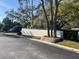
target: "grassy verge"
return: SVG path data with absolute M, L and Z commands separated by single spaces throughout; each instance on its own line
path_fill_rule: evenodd
M 54 43 L 55 40 L 53 38 L 47 37 L 41 37 L 40 41 L 41 40 L 49 42 Z
M 77 49 L 79 49 L 79 43 L 74 41 L 64 40 L 60 42 L 55 43 L 57 44 L 69 47 Z M 45 41 L 49 42 L 54 43 L 55 39 L 52 39 L 48 37 L 32 37 L 34 38 Z
M 79 43 L 73 41 L 65 40 L 61 42 L 58 42 L 58 44 L 66 46 L 77 49 L 79 49 Z
M 39 39 L 40 41 L 41 37 L 37 36 L 32 36 L 32 38 L 37 39 Z
M 37 36 L 32 36 L 32 38 L 37 39 L 44 41 L 45 41 L 53 43 L 54 41 L 54 40 L 46 36 L 41 37 Z

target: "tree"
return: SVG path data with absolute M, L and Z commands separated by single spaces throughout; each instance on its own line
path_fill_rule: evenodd
M 8 32 L 9 29 L 13 27 L 13 22 L 7 17 L 5 17 L 2 22 L 4 24 L 2 28 L 2 31 L 7 32 Z
M 49 22 L 47 12 L 46 14 L 45 4 L 44 0 L 41 0 L 42 4 L 42 6 L 45 16 L 47 24 L 47 27 L 48 37 L 50 37 L 50 25 L 49 27 L 50 23 Z
M 14 22 L 15 21 L 21 23 L 23 26 L 24 28 L 24 25 L 28 20 L 29 17 L 28 14 L 21 13 L 20 10 L 15 11 L 15 10 L 12 9 L 12 10 L 6 12 L 7 16 L 8 17 Z
M 19 23 L 18 22 L 14 22 L 14 26 L 10 29 L 9 28 L 9 32 L 15 32 L 19 35 L 21 35 L 22 25 Z
M 57 22 L 58 20 L 58 24 L 57 27 L 66 29 L 70 29 L 76 27 L 78 27 L 79 20 L 78 22 L 79 16 L 79 2 L 74 2 L 74 0 L 69 0 L 71 1 L 62 1 L 62 2 L 59 8 L 58 18 Z M 59 23 L 59 21 L 60 21 L 60 22 Z M 58 26 L 59 25 L 61 26 Z
M 34 2 L 34 0 L 18 0 L 19 1 L 19 5 L 20 5 L 19 9 L 21 13 L 26 14 L 26 15 L 29 15 L 26 17 L 28 21 L 28 19 L 31 25 L 31 29 L 33 27 L 33 20 L 35 18 L 35 16 L 37 16 L 37 13 L 34 13 L 37 12 L 37 9 L 39 8 L 39 4 L 36 7 L 33 2 Z M 36 0 L 35 0 L 36 1 Z M 27 23 L 27 22 L 26 23 Z
M 56 37 L 56 20 L 57 20 L 57 13 L 58 13 L 58 8 L 61 1 L 61 0 L 55 0 L 55 1 L 54 0 L 51 0 L 49 1 L 50 2 L 50 11 L 51 11 L 51 21 L 48 20 L 48 16 L 46 12 L 45 5 L 44 3 L 45 3 L 44 0 L 41 0 L 42 3 L 42 7 L 44 11 L 45 17 L 47 22 L 47 28 L 48 28 L 48 35 L 50 37 L 50 28 L 51 28 L 51 36 Z M 51 27 L 49 27 L 51 22 Z M 52 32 L 52 30 L 55 30 Z M 47 1 L 48 1 L 48 0 Z M 52 34 L 53 33 L 53 34 Z
M 3 23 L 0 23 L 0 31 L 2 31 Z
M 60 3 L 62 0 L 55 0 L 55 5 L 53 4 L 54 5 L 53 8 L 54 6 L 53 11 L 50 12 L 52 13 L 53 12 L 51 20 L 53 19 L 53 23 L 52 21 L 53 26 L 52 24 L 53 27 L 53 37 L 56 38 L 56 26 L 57 28 L 56 24 L 57 18 L 58 10 Z M 51 9 L 52 11 L 52 2 L 51 4 Z M 52 30 L 51 28 L 51 32 L 52 33 Z M 51 34 L 51 37 L 52 35 L 52 34 Z

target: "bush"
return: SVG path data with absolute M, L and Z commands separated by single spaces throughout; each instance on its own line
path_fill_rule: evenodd
M 1 22 L 0 25 L 0 31 L 2 31 L 3 24 Z
M 19 35 L 21 35 L 21 31 L 22 27 L 21 25 L 17 25 L 15 26 L 8 31 L 11 32 L 15 32 Z
M 2 28 L 3 33 L 4 32 L 8 32 L 8 30 L 12 28 L 14 24 L 8 17 L 7 17 L 3 19 L 2 23 L 4 24 Z

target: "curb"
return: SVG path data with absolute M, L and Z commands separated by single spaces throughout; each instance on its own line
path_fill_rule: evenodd
M 30 39 L 34 41 L 35 41 L 46 44 L 57 47 L 63 49 L 73 52 L 77 53 L 78 54 L 79 54 L 79 50 L 74 48 L 72 48 L 65 46 L 53 43 L 47 42 L 42 40 L 34 39 Z

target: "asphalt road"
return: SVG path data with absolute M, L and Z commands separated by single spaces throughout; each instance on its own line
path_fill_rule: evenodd
M 79 59 L 79 54 L 77 54 L 73 52 L 72 52 L 62 49 L 56 47 L 50 46 L 46 44 L 41 43 L 30 40 L 30 38 L 19 37 L 13 36 L 14 37 L 0 35 L 0 59 Z

